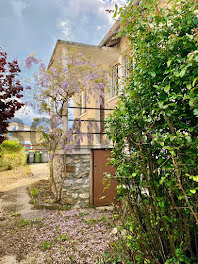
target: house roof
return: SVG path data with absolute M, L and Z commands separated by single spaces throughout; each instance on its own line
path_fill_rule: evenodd
M 67 49 L 75 48 L 80 52 L 82 52 L 85 56 L 92 57 L 96 63 L 101 64 L 109 64 L 109 62 L 114 60 L 119 53 L 119 50 L 116 48 L 101 46 L 92 45 L 75 42 L 73 42 L 62 40 L 58 40 L 55 47 L 49 63 L 48 68 L 52 65 L 54 57 L 58 49 L 63 47 Z
M 112 37 L 116 35 L 120 27 L 119 20 L 115 23 L 114 23 L 110 30 L 108 32 L 99 44 L 99 45 L 97 46 L 102 47 L 106 46 L 108 42 L 112 39 Z
M 85 55 L 89 55 L 88 56 L 92 55 L 93 59 L 95 59 L 99 61 L 101 59 L 101 63 L 105 63 L 108 59 L 108 63 L 111 63 L 112 60 L 116 58 L 115 56 L 119 55 L 118 49 L 115 47 L 110 47 L 115 45 L 119 42 L 120 38 L 116 36 L 118 31 L 120 27 L 120 19 L 117 19 L 119 20 L 115 23 L 113 25 L 109 31 L 98 45 L 92 45 L 75 42 L 73 42 L 62 40 L 57 40 L 53 53 L 50 59 L 50 61 L 48 65 L 48 68 L 52 65 L 54 56 L 59 46 L 63 45 L 64 46 L 70 48 L 74 47 L 78 49 L 79 50 L 84 51 Z M 133 4 L 132 5 L 134 6 L 139 4 L 140 0 L 133 0 Z M 100 55 L 103 56 L 103 60 L 100 57 Z M 90 52 L 87 51 L 89 50 Z M 91 53 L 93 54 L 88 54 Z

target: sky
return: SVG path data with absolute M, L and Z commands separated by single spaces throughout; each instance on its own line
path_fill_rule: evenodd
M 107 9 L 112 9 L 116 4 L 121 5 L 125 0 L 0 0 L 0 45 L 5 50 L 6 50 L 10 59 L 16 59 L 20 62 L 31 54 L 33 53 L 47 65 L 48 64 L 56 43 L 58 39 L 83 43 L 87 44 L 98 45 L 99 43 L 110 29 L 114 22 L 111 15 L 104 11 Z M 34 110 L 29 107 L 25 107 L 17 112 L 15 117 L 23 119 L 25 123 L 30 123 L 29 119 L 32 119 L 36 115 Z

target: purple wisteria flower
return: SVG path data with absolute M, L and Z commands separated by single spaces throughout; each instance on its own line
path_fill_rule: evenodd
M 26 58 L 25 61 L 25 68 L 26 66 L 29 70 L 30 69 L 33 63 L 38 64 L 39 63 L 39 59 L 38 61 L 35 57 L 32 56 L 30 56 Z
M 54 156 L 54 154 L 52 152 L 49 157 L 49 158 L 51 162 Z

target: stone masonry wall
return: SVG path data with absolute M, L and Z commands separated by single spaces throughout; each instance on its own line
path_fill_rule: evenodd
M 91 160 L 90 154 L 67 154 L 66 157 L 66 166 L 67 164 L 66 171 L 66 175 L 62 191 L 62 202 L 65 204 L 69 204 L 73 208 L 82 208 L 89 207 L 89 200 L 90 196 L 89 194 L 89 190 L 90 182 L 89 184 L 90 164 L 90 158 Z

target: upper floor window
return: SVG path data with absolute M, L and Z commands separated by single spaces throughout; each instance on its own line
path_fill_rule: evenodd
M 79 97 L 79 108 L 80 106 L 79 111 L 79 115 L 81 115 L 85 113 L 86 113 L 86 91 L 81 91 Z
M 118 71 L 119 73 L 118 64 L 117 64 L 115 65 L 111 68 L 111 74 L 110 78 L 111 76 L 110 92 L 110 98 L 115 97 L 117 95 L 118 91 L 118 87 L 119 83 L 118 80 L 119 78 Z
M 134 70 L 135 66 L 135 57 L 133 53 L 127 53 L 127 54 L 125 53 L 122 59 L 122 74 L 123 78 L 127 78 L 129 77 L 131 72 Z
M 124 78 L 128 78 L 129 77 L 130 67 L 130 63 L 129 56 L 125 55 L 124 57 L 123 55 L 122 63 L 123 67 L 121 68 L 123 69 L 122 72 L 124 74 L 122 74 Z

